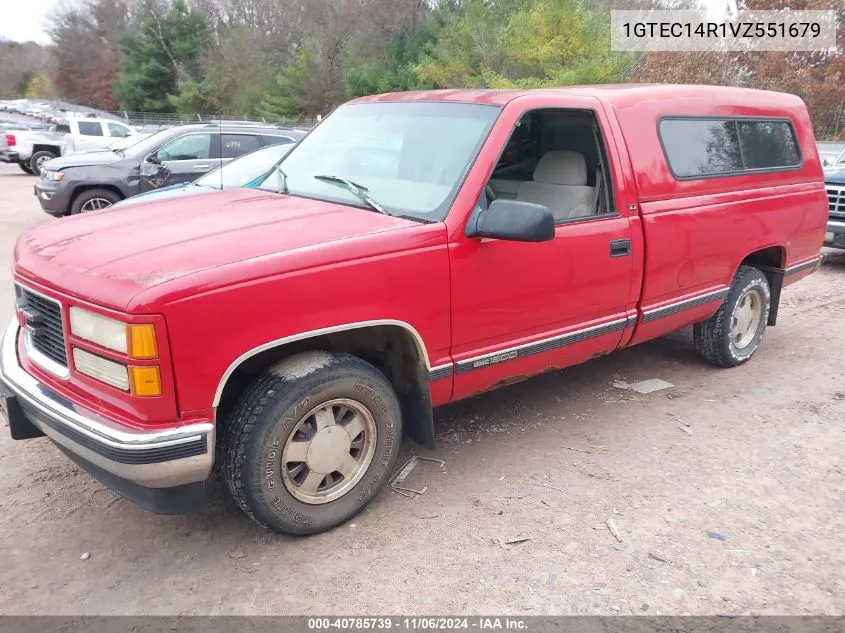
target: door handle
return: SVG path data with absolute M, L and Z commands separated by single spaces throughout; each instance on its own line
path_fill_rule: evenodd
M 610 257 L 618 257 L 630 255 L 631 251 L 631 244 L 630 239 L 626 239 L 610 240 Z
M 210 169 L 212 165 L 208 164 L 197 164 L 199 165 L 194 165 L 193 169 L 196 171 L 206 171 Z

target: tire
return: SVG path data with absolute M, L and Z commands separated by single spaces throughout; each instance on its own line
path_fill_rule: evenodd
M 22 171 L 26 173 L 31 175 L 34 174 L 34 173 L 27 163 L 20 162 L 18 164 Z
M 35 175 L 40 176 L 41 169 L 41 165 L 48 160 L 56 158 L 56 154 L 48 151 L 39 151 L 33 153 L 29 160 L 29 167 Z
M 311 350 L 286 358 L 263 373 L 243 394 L 222 430 L 221 458 L 223 475 L 237 504 L 249 517 L 266 528 L 292 535 L 310 535 L 333 528 L 352 518 L 370 502 L 387 481 L 399 451 L 402 435 L 401 416 L 398 398 L 385 376 L 370 364 L 352 355 Z M 341 465 L 348 469 L 348 476 L 340 472 Z M 318 441 L 321 450 L 313 451 Z M 296 461 L 302 455 L 306 461 Z M 354 423 L 355 430 L 347 431 Z
M 766 328 L 771 305 L 771 295 L 767 278 L 759 269 L 748 266 L 740 266 L 732 282 L 728 295 L 716 313 L 707 320 L 694 325 L 694 343 L 697 350 L 706 361 L 719 367 L 734 367 L 742 364 L 749 360 L 759 346 Z
M 71 214 L 77 214 L 109 207 L 122 199 L 121 196 L 110 190 L 102 189 L 88 189 L 76 196 L 71 206 Z

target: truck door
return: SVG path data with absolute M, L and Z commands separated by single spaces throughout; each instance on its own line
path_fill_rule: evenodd
M 489 164 L 495 165 L 477 205 L 488 205 L 498 197 L 549 206 L 556 223 L 554 240 L 536 243 L 466 237 L 461 230 L 451 231 L 452 318 L 453 398 L 458 398 L 549 369 L 567 366 L 613 351 L 634 324 L 636 293 L 634 279 L 641 268 L 642 246 L 629 221 L 628 210 L 633 201 L 623 183 L 630 178 L 613 142 L 613 129 L 600 103 L 590 97 L 539 99 L 535 95 L 511 102 L 502 114 L 475 165 L 489 172 Z

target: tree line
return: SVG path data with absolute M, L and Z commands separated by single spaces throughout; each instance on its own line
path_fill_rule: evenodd
M 838 51 L 820 53 L 650 53 L 638 55 L 610 51 L 608 0 L 78 0 L 60 5 L 51 19 L 50 34 L 54 44 L 42 69 L 17 78 L 0 76 L 0 95 L 27 90 L 109 110 L 220 114 L 280 118 L 324 114 L 351 97 L 387 91 L 434 88 L 526 88 L 627 81 L 725 84 L 782 90 L 800 95 L 808 104 L 819 136 L 845 136 L 845 5 L 839 0 L 739 0 L 740 9 L 832 9 L 840 12 Z M 624 0 L 625 7 L 692 8 L 697 0 Z

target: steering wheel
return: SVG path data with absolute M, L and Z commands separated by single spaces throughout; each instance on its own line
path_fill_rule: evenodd
M 489 203 L 493 202 L 492 201 L 496 200 L 496 195 L 494 191 L 490 185 L 489 184 L 485 186 L 485 195 Z

